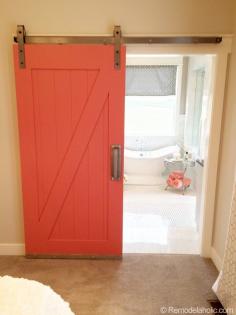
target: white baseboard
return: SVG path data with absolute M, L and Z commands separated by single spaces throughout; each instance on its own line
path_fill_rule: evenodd
M 218 270 L 219 271 L 221 270 L 223 261 L 222 262 L 222 258 L 221 258 L 213 247 L 211 247 L 211 258 L 213 262 Z
M 25 244 L 21 243 L 0 243 L 0 255 L 24 255 L 25 253 Z

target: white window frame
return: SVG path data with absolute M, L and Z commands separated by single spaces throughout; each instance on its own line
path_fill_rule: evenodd
M 134 46 L 128 46 L 126 57 L 126 65 L 176 65 L 177 67 L 176 80 L 176 109 L 174 114 L 176 118 L 179 112 L 181 95 L 182 70 L 183 60 L 182 56 L 176 55 L 174 55 L 166 57 L 166 53 L 165 55 L 159 54 L 140 53 L 134 51 L 134 53 L 129 53 L 129 50 Z M 174 128 L 175 132 L 175 136 L 177 136 L 178 128 L 176 122 Z M 144 45 L 140 45 L 140 47 L 143 46 Z

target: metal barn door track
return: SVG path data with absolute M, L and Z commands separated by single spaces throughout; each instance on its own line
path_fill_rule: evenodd
M 24 49 L 24 44 L 103 44 L 105 45 L 110 44 L 114 45 L 114 65 L 115 69 L 120 70 L 120 48 L 121 44 L 218 44 L 222 42 L 222 37 L 210 36 L 207 37 L 203 36 L 186 36 L 166 37 L 160 36 L 156 37 L 140 36 L 122 36 L 121 30 L 121 26 L 114 26 L 113 36 L 36 36 L 27 36 L 24 25 L 17 25 L 17 36 L 14 37 L 14 41 L 18 43 L 19 63 L 19 68 L 25 68 L 26 64 Z

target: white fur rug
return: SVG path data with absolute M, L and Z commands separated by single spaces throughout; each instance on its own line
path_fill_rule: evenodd
M 36 281 L 24 279 L 25 278 L 15 278 L 8 276 L 0 277 L 0 315 L 74 315 L 70 308 L 69 303 L 65 302 L 61 297 L 61 296 L 54 292 L 50 287 Z

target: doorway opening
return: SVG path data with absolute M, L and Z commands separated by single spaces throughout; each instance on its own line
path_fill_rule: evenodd
M 204 167 L 207 156 L 212 100 L 214 55 L 169 55 L 147 54 L 127 54 L 126 73 L 125 122 L 124 175 L 124 211 L 123 234 L 123 253 L 166 253 L 199 254 L 201 233 L 200 220 L 203 196 Z

